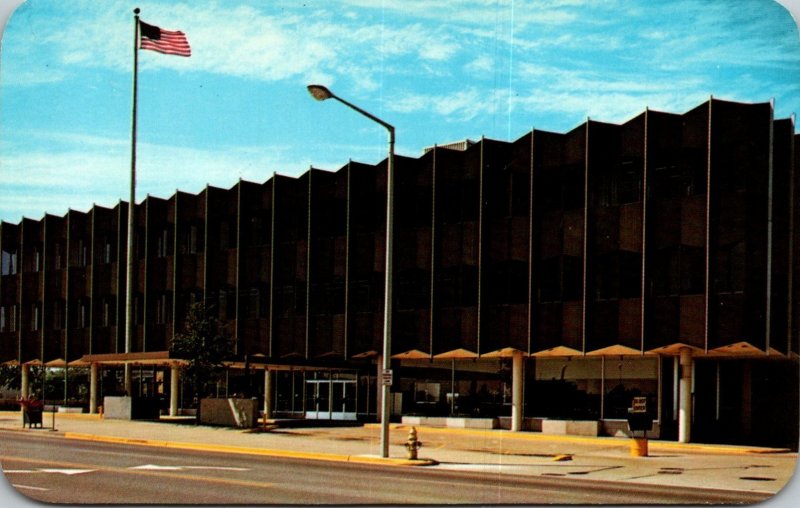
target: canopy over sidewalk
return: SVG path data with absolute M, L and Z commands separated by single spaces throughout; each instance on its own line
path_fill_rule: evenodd
M 93 354 L 85 355 L 79 360 L 83 365 L 97 364 L 107 366 L 123 366 L 127 364 L 134 366 L 174 366 L 188 363 L 186 360 L 174 357 L 169 351 L 156 351 L 152 352 L 113 353 L 107 354 Z

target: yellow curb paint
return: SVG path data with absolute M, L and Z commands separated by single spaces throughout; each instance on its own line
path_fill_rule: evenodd
M 504 430 L 494 429 L 488 430 L 416 426 L 421 433 L 428 433 L 459 435 L 498 439 L 512 439 L 532 441 L 549 441 L 579 443 L 599 446 L 629 448 L 630 444 L 629 438 L 600 437 L 587 437 L 525 432 L 519 433 Z M 691 443 L 663 442 L 649 441 L 650 450 L 665 450 L 708 453 L 737 455 L 742 454 L 757 454 L 790 453 L 790 449 L 779 449 L 739 446 L 711 445 Z M 365 424 L 364 428 L 379 429 L 380 424 Z M 397 424 L 391 427 L 396 430 L 403 430 L 409 426 Z
M 734 455 L 765 454 L 791 453 L 791 449 L 750 448 L 746 447 L 739 448 L 737 447 L 727 447 L 723 445 L 710 445 L 694 444 L 672 443 L 654 443 L 650 441 L 650 449 L 674 450 L 695 451 L 706 453 L 729 454 Z
M 514 439 L 534 441 L 557 441 L 590 444 L 608 446 L 617 446 L 624 447 L 628 446 L 627 441 L 621 442 L 612 438 L 597 438 L 574 436 L 548 434 L 528 433 L 514 433 L 507 431 L 494 429 L 490 430 L 453 428 L 431 427 L 417 426 L 419 433 L 425 432 L 441 434 L 450 434 L 499 439 Z M 379 424 L 365 424 L 365 428 L 379 428 Z M 405 426 L 397 425 L 394 430 L 403 430 Z
M 345 455 L 317 452 L 300 452 L 288 450 L 262 449 L 223 445 L 149 440 L 141 439 L 66 432 L 63 438 L 78 440 L 115 443 L 144 446 L 206 451 L 301 459 L 376 464 L 400 466 L 422 466 L 435 464 L 435 461 L 425 459 L 415 461 L 404 459 L 397 459 L 377 457 Z
M 98 414 L 80 413 L 64 413 L 56 412 L 55 415 L 57 421 L 61 419 L 76 420 L 96 420 L 98 421 L 102 419 L 102 415 Z M 0 417 L 18 417 L 22 414 L 21 411 L 0 411 Z M 53 413 L 47 410 L 44 414 L 47 418 L 51 417 Z
M 60 413 L 56 412 L 56 419 L 64 419 L 87 420 L 94 420 L 98 421 L 103 419 L 103 415 L 99 414 L 79 413 Z

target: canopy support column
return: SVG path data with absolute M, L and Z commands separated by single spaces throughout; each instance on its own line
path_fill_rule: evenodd
M 678 441 L 682 443 L 689 443 L 691 439 L 692 408 L 692 395 L 691 391 L 692 381 L 692 351 L 688 348 L 682 348 L 680 352 L 680 369 L 679 402 L 678 435 Z
M 273 394 L 272 380 L 272 376 L 271 372 L 268 368 L 264 368 L 264 406 L 263 411 L 265 420 L 272 418 Z
M 96 414 L 98 405 L 98 371 L 99 367 L 98 364 L 94 362 L 90 364 L 90 386 L 89 409 L 89 414 Z
M 383 367 L 383 356 L 379 355 L 377 358 L 377 378 L 376 401 L 376 413 L 377 421 L 381 422 L 383 414 L 382 409 L 383 390 L 381 388 L 381 383 L 383 375 L 384 368 Z
M 179 366 L 176 364 L 171 365 L 170 386 L 170 403 L 169 414 L 173 417 L 178 416 L 179 392 L 180 370 Z
M 30 365 L 22 364 L 21 367 L 21 396 L 24 400 L 30 397 Z
M 524 360 L 522 352 L 514 352 L 512 359 L 512 397 L 511 420 L 511 432 L 517 432 L 522 430 L 523 416 L 523 378 Z

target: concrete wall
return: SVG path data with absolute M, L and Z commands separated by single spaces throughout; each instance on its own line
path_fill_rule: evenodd
M 116 419 L 131 420 L 133 415 L 132 410 L 132 398 L 126 397 L 106 396 L 103 400 L 103 413 L 105 419 Z
M 103 400 L 103 410 L 104 418 L 109 419 L 118 419 L 131 420 L 135 419 L 144 420 L 157 420 L 159 417 L 159 401 L 151 399 L 134 397 L 106 396 Z
M 542 433 L 546 434 L 567 435 L 592 436 L 599 436 L 600 421 L 557 420 L 546 419 L 542 421 Z
M 229 398 L 227 399 L 202 399 L 200 410 L 200 423 L 205 424 L 245 428 L 249 428 L 256 425 L 259 413 L 258 403 L 256 399 Z
M 521 430 L 526 431 L 541 432 L 541 426 L 542 418 L 537 418 L 527 417 L 523 418 Z M 511 430 L 511 417 L 506 416 L 502 416 L 497 418 L 498 424 L 497 428 L 507 430 Z
M 436 417 L 414 416 L 402 416 L 402 423 L 406 425 L 418 425 L 436 427 L 461 428 L 480 429 L 491 429 L 498 428 L 498 420 L 495 418 L 473 418 L 451 417 Z

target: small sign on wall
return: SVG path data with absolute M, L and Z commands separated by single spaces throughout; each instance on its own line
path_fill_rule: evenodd
M 634 413 L 647 413 L 647 397 L 639 397 L 633 397 L 631 412 Z

